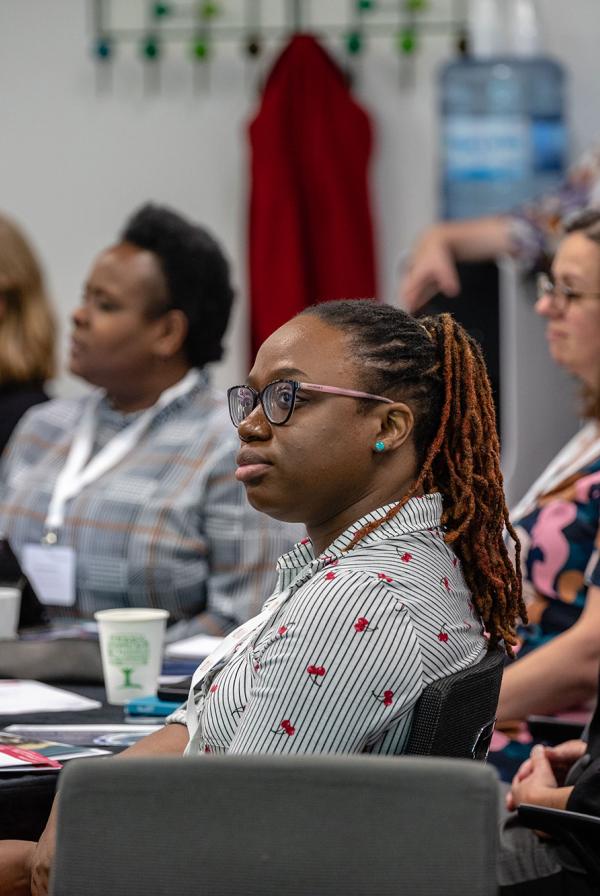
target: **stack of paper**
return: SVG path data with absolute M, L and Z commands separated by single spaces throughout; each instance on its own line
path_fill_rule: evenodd
M 74 711 L 100 708 L 102 704 L 94 700 L 32 680 L 26 680 L 0 679 L 0 715 L 56 711 Z

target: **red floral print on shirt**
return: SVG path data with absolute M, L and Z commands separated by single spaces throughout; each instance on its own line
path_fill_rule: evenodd
M 443 643 L 447 643 L 449 639 L 449 636 L 445 629 L 445 624 L 443 624 L 440 629 L 437 635 L 438 641 Z
M 312 683 L 319 687 L 321 687 L 322 682 L 317 679 L 322 678 L 326 675 L 326 669 L 322 666 L 313 665 L 309 665 L 306 670 L 311 679 Z
M 218 684 L 212 684 L 209 690 L 210 693 L 215 693 L 218 689 Z
M 386 582 L 391 583 L 395 580 L 392 580 L 394 579 L 385 573 L 381 572 L 376 575 L 378 579 Z
M 271 729 L 271 733 L 278 733 L 280 734 L 284 732 L 289 736 L 293 736 L 295 732 L 295 727 L 291 724 L 290 720 L 285 719 L 280 722 L 278 729 Z
M 359 617 L 354 624 L 354 629 L 359 633 L 365 632 L 370 633 L 377 630 L 377 626 L 371 626 L 370 621 L 365 617 Z
M 394 692 L 391 690 L 386 690 L 381 694 L 377 694 L 376 692 L 372 692 L 372 694 L 378 701 L 382 703 L 386 706 L 391 706 L 393 702 Z
M 450 591 L 450 584 L 448 578 L 445 576 L 439 581 L 448 592 Z
M 331 581 L 335 579 L 336 578 L 336 574 L 334 572 L 330 571 L 326 573 L 324 578 L 329 581 Z
M 277 634 L 281 636 L 285 635 L 289 629 L 285 626 L 283 625 L 278 628 L 278 630 Z
M 404 552 L 400 557 L 401 561 L 405 563 L 409 563 L 412 559 L 412 555 L 408 552 Z

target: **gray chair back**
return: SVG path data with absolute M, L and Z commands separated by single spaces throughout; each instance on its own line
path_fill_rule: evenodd
M 51 891 L 54 896 L 105 896 L 109 893 L 133 896 L 277 896 L 398 896 L 405 893 L 414 896 L 491 896 L 497 892 L 495 860 L 497 844 L 497 778 L 493 770 L 480 763 L 430 758 L 351 756 L 233 756 L 75 761 L 62 772 L 58 841 Z
M 409 739 L 405 751 L 406 755 L 441 756 L 482 760 L 486 760 L 494 728 L 498 699 L 506 656 L 503 650 L 495 649 L 487 653 L 477 664 L 462 671 L 438 680 L 425 688 L 415 707 Z

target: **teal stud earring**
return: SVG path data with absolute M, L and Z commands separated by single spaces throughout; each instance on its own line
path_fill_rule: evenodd
M 374 448 L 375 452 L 380 453 L 384 452 L 385 450 L 385 443 L 379 440 L 375 442 Z

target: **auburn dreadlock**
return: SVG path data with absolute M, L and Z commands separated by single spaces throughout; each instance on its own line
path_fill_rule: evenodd
M 462 563 L 464 576 L 493 647 L 502 640 L 510 656 L 516 640 L 515 630 L 519 617 L 526 622 L 526 611 L 521 592 L 520 545 L 508 515 L 504 496 L 493 398 L 480 347 L 449 314 L 418 320 L 397 308 L 368 301 L 334 301 L 314 306 L 301 313 L 314 315 L 347 333 L 356 362 L 363 365 L 368 391 L 407 402 L 414 413 L 414 442 L 420 471 L 409 493 L 381 519 L 370 523 L 357 532 L 347 550 L 388 519 L 396 515 L 410 498 L 422 492 L 441 492 L 444 506 L 442 521 L 445 541 L 453 546 Z M 503 536 L 504 526 L 515 543 L 516 563 L 512 565 Z

